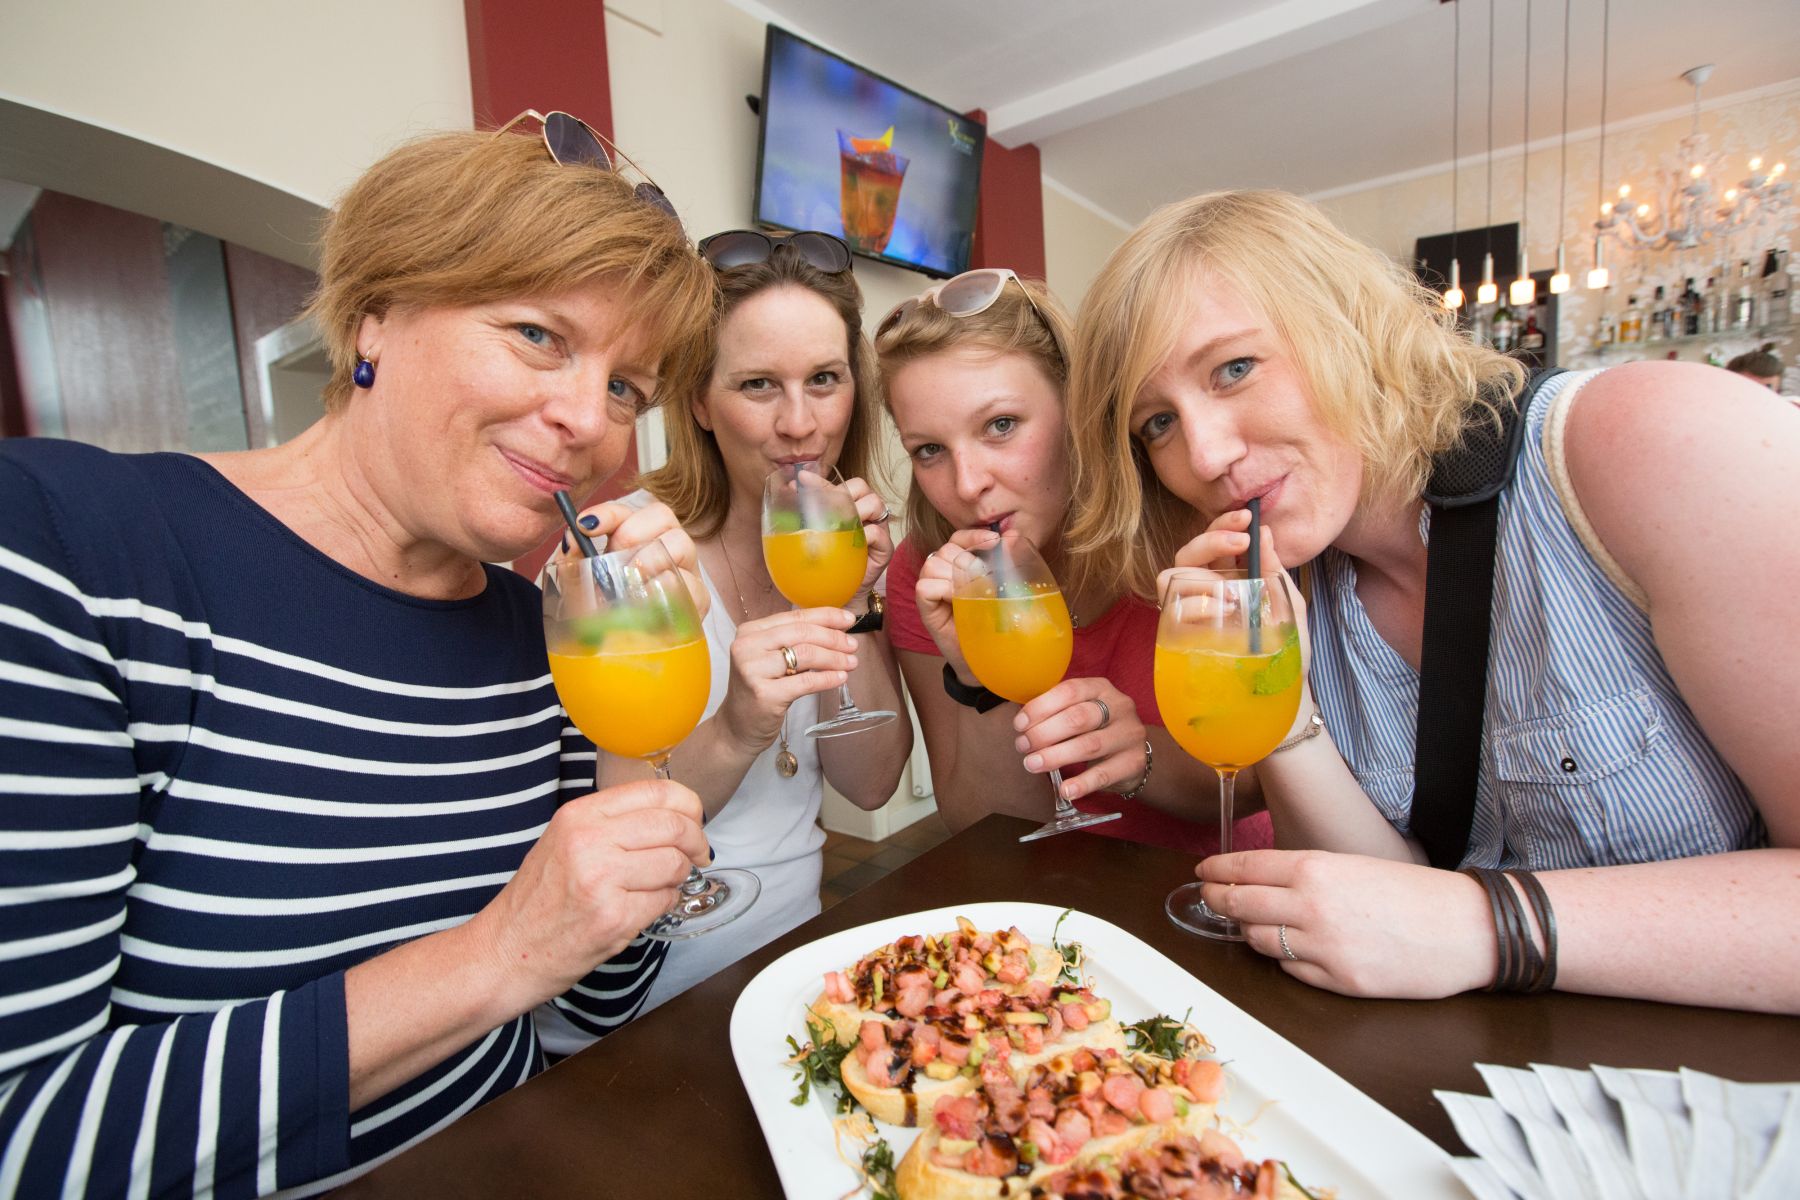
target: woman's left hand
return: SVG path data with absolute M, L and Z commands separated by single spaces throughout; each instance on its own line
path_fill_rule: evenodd
M 701 578 L 695 544 L 667 505 L 655 501 L 638 510 L 618 501 L 611 501 L 582 510 L 580 517 L 583 529 L 591 537 L 606 537 L 605 548 L 608 552 L 631 549 L 658 539 L 681 575 L 702 619 L 710 606 L 710 595 Z M 578 556 L 579 552 L 565 532 L 557 554 L 552 561 L 559 562 Z
M 1349 995 L 1423 999 L 1440 998 L 1489 985 L 1497 971 L 1497 940 L 1487 900 L 1479 882 L 1460 873 L 1386 859 L 1321 851 L 1260 850 L 1209 857 L 1196 867 L 1208 908 L 1241 922 L 1251 947 L 1274 958 L 1289 974 L 1311 985 Z
M 1142 779 L 1146 765 L 1146 730 L 1136 711 L 1134 701 L 1105 679 L 1096 677 L 1065 680 L 1023 706 L 1015 717 L 1016 749 L 1025 756 L 1025 769 L 1038 774 L 1083 762 L 1088 766 L 1080 775 L 1064 781 L 1064 795 L 1070 801 L 1096 792 L 1128 790 Z
M 858 591 L 859 596 L 866 595 L 880 577 L 892 557 L 894 546 L 888 527 L 889 511 L 886 501 L 862 479 L 855 477 L 845 480 L 843 487 L 854 501 L 858 515 L 862 522 L 868 550 L 868 563 L 864 579 Z

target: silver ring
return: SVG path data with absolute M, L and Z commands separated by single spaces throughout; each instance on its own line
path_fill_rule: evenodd
M 1094 697 L 1090 699 L 1100 707 L 1102 715 L 1097 729 L 1105 729 L 1110 723 L 1110 711 L 1109 707 L 1104 700 L 1098 697 Z
M 870 523 L 880 524 L 889 521 L 891 517 L 890 512 L 884 507 L 881 512 L 872 518 Z
M 1291 948 L 1287 938 L 1287 926 L 1281 923 L 1278 927 L 1278 938 L 1283 954 L 1291 961 L 1301 961 Z
M 784 676 L 791 676 L 797 674 L 799 670 L 796 656 L 792 646 L 782 645 L 780 649 L 785 665 Z

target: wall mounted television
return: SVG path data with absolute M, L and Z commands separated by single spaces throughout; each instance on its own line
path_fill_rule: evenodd
M 859 254 L 944 278 L 968 269 L 986 133 L 985 126 L 771 24 L 766 36 L 754 218 L 761 226 L 790 231 L 816 229 L 839 235 Z

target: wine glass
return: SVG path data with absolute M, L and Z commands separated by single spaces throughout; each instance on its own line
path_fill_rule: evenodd
M 1296 716 L 1302 689 L 1302 658 L 1292 593 L 1280 571 L 1254 578 L 1244 571 L 1189 568 L 1172 571 L 1165 581 L 1155 651 L 1155 694 L 1166 729 L 1183 750 L 1218 773 L 1220 793 L 1219 853 L 1230 853 L 1236 772 L 1266 757 L 1287 734 Z M 1198 881 L 1174 889 L 1164 906 L 1173 923 L 1189 931 L 1219 940 L 1244 941 L 1239 924 L 1207 908 Z
M 843 487 L 832 482 L 818 461 L 806 460 L 778 467 L 766 478 L 762 510 L 762 542 L 764 557 L 773 584 L 796 607 L 844 607 L 862 585 L 868 562 L 867 540 L 854 501 Z M 847 679 L 839 688 L 837 716 L 813 724 L 804 732 L 811 737 L 832 737 L 874 729 L 897 718 L 893 710 L 861 710 L 853 700 Z
M 650 761 L 659 779 L 668 779 L 670 751 L 692 733 L 703 714 L 711 686 L 710 655 L 696 607 L 680 575 L 661 543 L 652 541 L 637 548 L 564 561 L 547 568 L 543 583 L 543 622 L 550 669 L 559 698 L 575 728 L 607 753 Z M 760 892 L 760 880 L 750 871 L 722 867 L 702 873 L 695 867 L 681 886 L 676 904 L 643 932 L 649 937 L 669 942 L 694 937 L 727 924 L 748 909 Z
M 953 560 L 952 613 L 959 644 L 971 672 L 985 688 L 1006 699 L 1023 705 L 1057 685 L 1068 669 L 1073 653 L 1073 624 L 1058 583 L 1034 545 L 1021 533 L 1010 531 L 984 531 Z M 1064 796 L 1060 770 L 1050 770 L 1055 802 L 1053 819 L 1019 840 L 1030 841 L 1118 819 L 1122 813 L 1081 813 Z

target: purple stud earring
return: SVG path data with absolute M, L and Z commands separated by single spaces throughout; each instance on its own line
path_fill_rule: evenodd
M 375 366 L 371 360 L 359 357 L 353 372 L 353 382 L 359 389 L 371 389 L 375 379 Z

